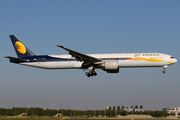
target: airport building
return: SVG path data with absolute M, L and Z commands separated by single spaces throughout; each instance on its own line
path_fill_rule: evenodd
M 132 112 L 133 111 L 134 113 L 134 108 L 124 108 L 122 109 L 121 110 L 121 111 Z
M 143 112 L 145 110 L 141 109 L 129 108 L 124 108 L 120 110 L 122 111 L 133 112 L 131 111 L 136 112 Z
M 179 112 L 180 114 L 180 107 L 176 107 L 172 108 L 173 107 L 169 107 L 167 108 L 163 108 L 163 111 L 165 111 L 169 113 L 169 114 L 174 113 L 175 113 L 176 117 L 178 114 Z
M 134 109 L 134 112 L 144 112 L 144 110 L 142 109 Z

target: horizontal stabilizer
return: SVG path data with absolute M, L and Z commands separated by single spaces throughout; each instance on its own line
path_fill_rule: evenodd
M 6 58 L 11 59 L 9 60 L 14 60 L 20 62 L 28 62 L 28 60 L 18 58 L 7 56 L 3 56 Z

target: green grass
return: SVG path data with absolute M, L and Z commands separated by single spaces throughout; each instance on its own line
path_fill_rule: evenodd
M 60 118 L 5 118 L 1 117 L 0 120 L 60 120 Z M 89 118 L 67 118 L 64 120 L 86 120 Z M 100 119 L 96 118 L 93 120 L 105 120 L 109 119 L 120 120 L 132 120 L 130 119 L 122 119 L 110 118 L 102 119 L 104 118 Z M 165 119 L 143 119 L 146 120 L 167 120 Z M 136 120 L 144 120 L 142 119 L 133 119 Z M 90 120 L 92 119 L 94 118 L 90 118 Z M 172 120 L 174 119 L 170 119 L 168 120 Z

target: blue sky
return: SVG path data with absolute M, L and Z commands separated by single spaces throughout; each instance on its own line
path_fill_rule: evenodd
M 14 34 L 33 51 L 36 55 L 57 54 L 68 54 L 68 52 L 54 45 L 62 45 L 69 48 L 86 54 L 95 53 L 122 53 L 156 52 L 169 54 L 180 60 L 179 52 L 180 50 L 180 19 L 179 12 L 180 1 L 167 1 L 169 0 L 148 1 L 136 0 L 138 1 L 126 0 L 97 0 L 86 1 L 80 0 L 52 0 L 54 1 L 46 0 L 25 0 L 0 0 L 0 38 L 3 44 L 0 49 L 1 62 L 0 65 L 0 107 L 4 107 L 8 108 L 15 107 L 39 107 L 54 109 L 60 109 L 61 105 L 68 110 L 70 105 L 72 109 L 85 109 L 85 105 L 89 109 L 104 109 L 105 106 L 128 106 L 143 105 L 145 109 L 161 110 L 164 107 L 175 107 L 180 106 L 179 101 L 180 82 L 179 69 L 180 65 L 179 62 L 174 65 L 167 68 L 166 74 L 162 74 L 162 68 L 128 68 L 120 69 L 120 73 L 116 74 L 108 74 L 101 70 L 97 70 L 98 76 L 89 78 L 86 77 L 83 70 L 47 70 L 22 66 L 10 63 L 3 56 L 7 55 L 17 57 L 9 37 L 10 34 Z

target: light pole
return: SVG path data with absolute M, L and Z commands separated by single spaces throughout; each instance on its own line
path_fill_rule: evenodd
M 33 113 L 31 108 L 31 116 L 33 116 Z
M 85 106 L 85 118 L 86 116 L 87 106 Z
M 71 116 L 71 105 L 70 107 L 70 118 Z
M 106 116 L 106 107 L 104 111 L 104 116 Z
M 63 112 L 62 105 L 61 106 L 61 116 L 63 116 Z
M 26 109 L 26 117 L 27 115 L 28 110 L 27 112 L 27 106 Z
M 76 116 L 76 110 L 74 111 L 75 113 L 75 118 Z
M 16 109 L 15 111 L 15 119 L 16 117 Z

